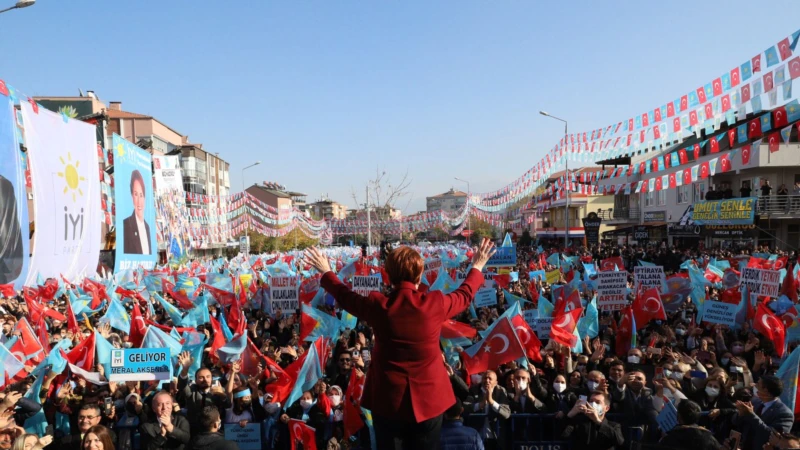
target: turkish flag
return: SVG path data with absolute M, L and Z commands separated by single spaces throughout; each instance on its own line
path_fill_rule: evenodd
M 681 97 L 680 102 L 680 111 L 686 111 L 684 110 L 688 109 L 688 95 L 685 95 Z
M 794 277 L 793 271 L 795 270 L 793 265 L 787 268 L 787 273 L 784 279 L 781 293 L 789 298 L 796 303 L 798 302 L 797 283 Z M 776 263 L 776 271 L 778 269 Z M 782 257 L 785 258 L 789 257 Z
M 752 120 L 748 123 L 748 138 L 754 138 L 762 136 L 762 132 L 761 127 L 760 120 L 761 119 L 757 118 Z
M 353 435 L 365 425 L 360 416 L 360 404 L 363 393 L 366 376 L 364 373 L 359 377 L 355 367 L 352 367 L 347 389 L 343 401 L 343 416 L 345 439 Z
M 634 128 L 634 120 L 632 117 L 628 122 L 628 131 L 632 131 Z
M 644 174 L 645 173 L 646 163 L 645 161 L 641 161 L 639 164 L 639 172 L 640 174 Z
M 695 161 L 699 159 L 701 155 L 701 148 L 698 142 L 693 145 L 693 156 Z
M 16 296 L 16 292 L 14 288 L 14 284 L 12 283 L 8 283 L 10 284 L 0 284 L 0 296 L 1 296 L 8 299 L 12 298 Z
M 675 172 L 669 174 L 669 188 L 672 189 L 676 188 L 677 187 L 676 174 Z
M 759 302 L 753 323 L 754 328 L 773 342 L 776 351 L 779 357 L 783 357 L 785 342 L 785 330 L 783 322 L 776 316 L 772 312 L 763 302 Z
M 788 256 L 785 256 L 777 258 L 773 264 L 772 270 L 780 270 L 786 268 L 788 261 Z
M 666 315 L 658 288 L 651 288 L 641 292 L 637 295 L 633 304 L 633 309 L 637 325 L 643 327 L 651 320 L 666 320 Z
M 689 125 L 692 126 L 697 125 L 698 121 L 698 117 L 697 112 L 696 110 L 692 110 L 689 115 Z
M 447 339 L 465 338 L 470 339 L 474 338 L 477 333 L 477 330 L 468 324 L 451 319 L 448 319 L 442 324 L 441 337 Z
M 721 78 L 717 78 L 712 82 L 713 92 L 713 96 L 717 96 L 721 95 L 723 91 L 722 87 Z
M 95 333 L 91 333 L 88 338 L 83 340 L 66 354 L 66 359 L 72 364 L 79 367 L 84 370 L 91 372 L 96 372 L 94 363 L 95 357 Z
M 736 138 L 736 130 L 735 128 L 731 128 L 728 132 L 729 146 L 731 149 L 734 146 Z
M 750 161 L 751 151 L 751 147 L 748 143 L 748 145 L 743 146 L 741 152 L 741 161 L 743 165 L 749 165 Z
M 698 87 L 696 91 L 698 99 L 700 103 L 705 103 L 707 100 L 704 87 Z
M 686 150 L 684 149 L 680 149 L 678 153 L 679 155 L 679 161 L 681 165 L 686 164 L 688 161 L 688 155 Z
M 621 257 L 617 256 L 618 257 L 614 257 L 601 260 L 599 268 L 598 268 L 600 272 L 607 271 L 614 271 L 616 266 L 621 271 L 625 271 L 624 263 Z
M 302 445 L 303 450 L 317 450 L 316 441 L 315 429 L 307 425 L 302 420 L 290 419 L 289 423 L 291 450 L 296 450 L 298 443 Z
M 673 117 L 675 114 L 674 104 L 673 102 L 669 102 L 668 104 L 667 102 L 667 117 Z
M 658 122 L 662 121 L 662 115 L 661 110 L 662 109 L 658 108 L 654 110 L 654 118 L 655 122 Z
M 691 170 L 690 168 L 686 168 L 683 172 L 683 185 L 688 185 L 692 183 L 691 176 Z
M 774 129 L 788 125 L 788 118 L 785 106 L 780 106 L 782 107 L 777 108 L 772 112 L 773 116 L 773 129 Z
M 790 46 L 789 38 L 787 37 L 778 43 L 777 46 L 781 59 L 781 60 L 785 60 L 792 56 L 792 50 Z
M 681 122 L 679 117 L 675 117 L 673 120 L 673 131 L 676 132 L 680 131 L 681 129 Z
M 764 75 L 763 78 L 764 92 L 768 92 L 772 90 L 774 87 L 774 77 L 773 72 L 769 72 Z
M 731 87 L 734 87 L 738 85 L 740 81 L 740 71 L 739 67 L 735 67 L 737 68 L 732 69 L 730 73 Z
M 43 347 L 29 323 L 23 316 L 13 329 L 12 333 L 19 332 L 19 337 L 9 350 L 13 354 L 24 364 L 27 360 L 33 363 L 40 363 L 44 358 Z
M 651 167 L 651 172 L 657 172 L 658 170 L 658 162 L 656 158 L 652 159 L 650 163 Z
M 542 344 L 535 333 L 530 327 L 521 315 L 517 314 L 512 319 L 512 324 L 515 330 L 517 337 L 525 350 L 526 357 L 533 362 L 542 362 L 543 360 L 540 351 Z
M 713 117 L 713 106 L 711 102 L 708 102 L 704 107 L 705 115 L 706 119 L 709 119 Z
M 68 331 L 72 332 L 74 334 L 80 334 L 80 328 L 77 322 L 75 315 L 71 306 L 71 302 L 67 300 L 66 305 L 66 319 Z
M 146 327 L 137 302 L 133 302 L 133 308 L 131 314 L 131 324 L 129 336 L 129 340 L 134 348 L 140 347 L 146 332 Z M 216 352 L 212 353 L 216 355 Z
M 465 367 L 470 374 L 477 374 L 524 356 L 525 353 L 516 337 L 512 324 L 507 318 L 502 318 L 497 321 L 492 329 L 489 333 L 479 344 L 474 344 L 480 346 L 471 358 L 465 351 L 463 355 Z
M 780 141 L 780 137 L 778 132 L 773 133 L 769 134 L 767 138 L 769 146 L 769 151 L 772 153 L 777 152 L 779 149 Z
M 617 355 L 621 358 L 625 357 L 632 345 L 634 329 L 635 328 L 633 312 L 631 306 L 628 306 L 623 310 L 621 319 L 616 331 L 616 343 L 615 347 Z
M 726 94 L 722 96 L 721 101 L 721 108 L 722 112 L 726 112 L 731 109 L 731 105 L 730 96 L 729 94 Z
M 733 287 L 728 289 L 723 290 L 720 295 L 720 300 L 725 303 L 732 304 L 739 304 L 741 300 L 741 293 L 737 287 Z
M 748 84 L 744 84 L 741 89 L 741 102 L 744 103 L 750 101 L 751 97 L 751 88 L 749 82 Z
M 554 317 L 551 327 L 551 337 L 555 342 L 570 348 L 574 347 L 577 342 L 577 338 L 574 333 L 576 327 L 579 319 L 583 311 L 583 308 L 577 308 L 557 317 Z
M 661 138 L 659 126 L 654 126 L 653 129 L 653 133 L 654 139 L 659 139 Z M 658 111 L 657 109 L 656 111 Z
M 648 115 L 647 113 L 643 113 L 641 116 L 642 127 L 643 126 L 645 127 L 649 125 L 649 120 Z
M 752 58 L 752 72 L 759 72 L 761 69 L 761 54 L 758 54 Z
M 663 184 L 662 177 L 656 177 L 655 185 L 655 189 L 656 191 L 660 191 L 663 190 Z
M 731 165 L 729 155 L 727 152 L 720 157 L 720 168 L 721 173 L 724 173 L 730 170 L 731 170 Z
M 709 174 L 709 162 L 707 161 L 702 163 L 701 163 L 699 171 L 700 173 L 699 175 L 700 179 L 704 179 L 708 178 Z
M 293 378 L 273 360 L 267 356 L 263 356 L 266 363 L 266 367 L 269 371 L 268 374 L 277 378 L 275 382 L 267 384 L 265 387 L 265 392 L 271 394 L 273 397 L 272 401 L 278 403 L 284 402 L 288 397 L 295 383 Z M 224 345 L 224 337 L 222 337 L 222 345 Z M 218 321 L 217 323 L 217 329 L 219 326 Z M 214 325 L 212 321 L 212 328 Z M 215 335 L 215 342 L 217 339 Z M 212 356 L 214 353 L 212 350 Z M 216 319 L 211 318 L 215 321 Z
M 717 137 L 715 136 L 710 139 L 710 152 L 713 153 L 718 153 L 719 151 L 719 143 Z
M 799 56 L 792 59 L 788 64 L 789 74 L 792 79 L 800 78 L 800 56 Z

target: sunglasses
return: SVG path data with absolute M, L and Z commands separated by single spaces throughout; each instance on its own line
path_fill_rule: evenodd
M 351 359 L 349 358 L 344 358 L 339 360 L 340 364 L 342 362 L 351 362 Z

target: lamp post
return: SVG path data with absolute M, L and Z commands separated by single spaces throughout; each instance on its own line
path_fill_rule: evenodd
M 16 9 L 20 9 L 25 8 L 31 6 L 35 3 L 35 0 L 19 0 L 14 6 L 1 10 L 0 9 L 0 13 L 6 12 L 9 11 Z
M 568 155 L 565 159 L 565 168 L 567 181 L 565 215 L 565 250 L 568 245 L 569 239 L 569 215 L 571 180 L 569 174 Z M 544 111 L 538 111 L 542 115 L 563 122 L 565 126 L 564 144 L 566 147 L 568 131 L 568 125 L 567 121 L 552 115 Z
M 455 177 L 455 180 L 463 182 L 467 184 L 467 190 L 468 188 L 467 197 L 467 203 L 466 203 L 468 219 L 468 231 L 467 242 L 471 242 L 471 217 L 470 210 L 471 194 L 470 185 L 469 181 Z
M 246 169 L 256 166 L 262 163 L 260 162 L 262 161 L 256 161 L 256 162 L 242 169 L 242 189 L 243 193 L 245 190 L 245 186 L 244 173 Z

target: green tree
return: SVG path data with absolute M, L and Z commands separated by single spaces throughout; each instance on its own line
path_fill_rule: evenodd
M 470 236 L 470 240 L 473 245 L 480 243 L 483 238 L 487 238 L 494 239 L 497 234 L 497 229 L 487 222 L 478 218 L 472 217 L 470 226 L 473 234 Z

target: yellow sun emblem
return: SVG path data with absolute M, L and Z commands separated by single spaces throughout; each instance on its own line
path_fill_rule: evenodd
M 76 191 L 79 196 L 83 196 L 83 193 L 80 187 L 80 181 L 87 181 L 84 177 L 79 174 L 78 169 L 81 161 L 77 161 L 73 164 L 69 151 L 67 154 L 67 162 L 64 161 L 63 157 L 58 157 L 64 167 L 64 171 L 57 174 L 60 177 L 64 178 L 66 183 L 63 192 L 65 195 L 72 190 L 72 196 L 73 202 L 76 201 Z
M 116 148 L 118 156 L 120 157 L 124 156 L 125 152 L 123 143 L 119 143 Z

